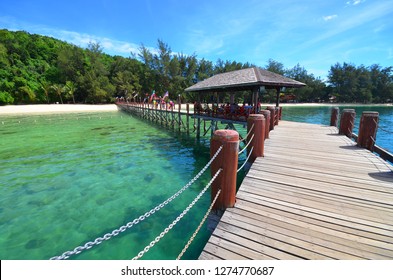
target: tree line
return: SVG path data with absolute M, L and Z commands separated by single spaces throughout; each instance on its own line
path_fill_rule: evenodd
M 180 53 L 173 53 L 168 44 L 159 39 L 155 52 L 141 44 L 138 54 L 132 54 L 128 57 L 106 55 L 99 43 L 91 43 L 85 49 L 54 38 L 18 31 L 14 32 L 3 29 L 0 33 L 0 104 L 67 103 L 113 103 L 116 97 L 141 98 L 155 90 L 158 95 L 168 91 L 170 98 L 176 98 L 180 95 L 183 101 L 192 102 L 198 98 L 198 93 L 185 93 L 184 89 L 215 74 L 257 66 L 250 63 L 218 60 L 214 63 L 204 59 L 198 59 L 195 54 L 187 55 Z M 393 67 L 382 67 L 377 64 L 369 66 L 356 66 L 349 63 L 332 65 L 326 82 L 319 77 L 316 77 L 299 64 L 287 69 L 281 62 L 270 59 L 263 68 L 286 76 L 307 84 L 307 86 L 299 89 L 289 89 L 282 93 L 282 101 L 319 102 L 333 100 L 340 102 L 359 102 L 363 103 L 380 102 L 391 102 L 393 98 Z M 276 91 L 268 92 L 262 96 L 262 102 L 274 102 Z M 286 96 L 293 96 L 287 100 Z

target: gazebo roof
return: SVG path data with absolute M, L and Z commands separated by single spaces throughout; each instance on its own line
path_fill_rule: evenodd
M 199 91 L 199 92 L 206 91 L 237 91 L 254 89 L 263 86 L 270 88 L 284 87 L 291 88 L 297 88 L 305 86 L 306 84 L 297 81 L 269 71 L 256 67 L 244 69 L 218 74 L 197 83 L 185 89 L 186 92 Z

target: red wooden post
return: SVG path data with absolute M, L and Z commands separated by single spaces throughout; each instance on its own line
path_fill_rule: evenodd
M 247 119 L 247 131 L 249 132 L 252 126 L 254 126 L 252 131 L 248 135 L 247 139 L 247 143 L 251 142 L 247 148 L 247 153 L 249 154 L 251 150 L 252 146 L 253 148 L 251 155 L 249 159 L 249 162 L 253 163 L 257 157 L 265 156 L 264 155 L 264 151 L 265 129 L 265 119 L 263 115 L 259 114 L 251 114 Z
M 268 106 L 267 109 L 268 110 L 270 111 L 270 124 L 269 129 L 272 130 L 274 129 L 275 123 L 275 107 L 273 106 Z
M 359 129 L 359 133 L 357 141 L 357 146 L 365 148 L 371 151 L 373 151 L 375 143 L 376 136 L 378 125 L 379 117 L 379 113 L 377 112 L 364 111 L 362 114 L 360 121 Z
M 280 114 L 280 107 L 275 107 L 275 125 L 278 125 L 279 124 Z
M 279 120 L 282 120 L 282 107 L 279 107 Z
M 341 116 L 340 125 L 339 134 L 344 135 L 345 135 L 350 138 L 352 137 L 352 131 L 353 131 L 356 114 L 355 110 L 353 109 L 344 109 Z
M 262 110 L 261 109 L 260 114 L 264 115 L 265 121 L 265 140 L 269 138 L 270 124 L 270 111 L 268 110 Z
M 221 193 L 212 209 L 219 210 L 223 210 L 226 208 L 234 206 L 236 198 L 236 183 L 238 159 L 239 139 L 239 133 L 233 130 L 216 130 L 211 138 L 210 149 L 210 157 L 214 155 L 222 144 L 223 148 L 211 165 L 211 176 L 213 177 L 220 168 L 222 168 L 221 172 L 212 184 L 211 195 L 212 202 L 215 197 L 219 189 L 221 189 Z
M 337 127 L 338 123 L 339 108 L 337 107 L 333 107 L 331 111 L 331 115 L 330 126 L 334 126 Z

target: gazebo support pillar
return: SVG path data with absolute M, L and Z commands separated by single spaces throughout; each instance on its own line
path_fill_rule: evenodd
M 252 99 L 253 105 L 252 103 L 253 108 L 253 112 L 252 113 L 256 114 L 257 112 L 258 98 L 258 94 L 259 90 L 258 88 L 254 88 L 252 91 Z
M 281 87 L 276 87 L 276 107 L 279 107 L 279 101 L 281 89 Z

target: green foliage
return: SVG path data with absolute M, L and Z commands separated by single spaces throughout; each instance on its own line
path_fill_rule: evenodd
M 14 99 L 8 92 L 4 92 L 0 91 L 0 105 L 12 104 L 14 101 Z
M 197 100 L 210 101 L 217 97 L 213 94 L 189 93 L 185 94 L 184 89 L 216 74 L 256 66 L 252 64 L 218 59 L 215 64 L 202 58 L 198 60 L 195 54 L 187 55 L 180 53 L 173 53 L 169 45 L 162 40 L 157 40 L 157 48 L 153 51 L 141 44 L 137 60 L 133 54 L 128 58 L 104 54 L 100 43 L 89 43 L 87 50 L 50 37 L 29 34 L 23 31 L 12 32 L 4 29 L 0 31 L 0 104 L 49 103 L 53 102 L 68 103 L 103 103 L 112 102 L 117 95 L 130 99 L 139 96 L 139 100 L 154 90 L 159 97 L 169 90 L 170 99 L 175 99 L 180 95 L 183 101 L 192 102 Z M 269 59 L 265 68 L 270 71 L 284 75 L 307 84 L 307 86 L 299 89 L 287 89 L 282 95 L 282 101 L 287 101 L 286 96 L 295 96 L 295 100 L 301 102 L 314 102 L 327 101 L 333 96 L 342 102 L 391 102 L 393 98 L 393 67 L 383 68 L 377 64 L 369 67 L 362 66 L 358 67 L 345 63 L 332 66 L 329 73 L 328 86 L 319 78 L 315 77 L 299 64 L 287 70 L 281 62 Z M 276 90 L 271 90 L 262 96 L 264 102 L 275 102 Z M 250 92 L 236 94 L 237 101 L 250 100 Z M 230 93 L 220 93 L 220 102 L 230 101 Z
M 338 63 L 331 67 L 328 78 L 333 90 L 332 89 L 332 94 L 337 97 L 338 102 L 357 102 L 362 103 L 381 102 L 379 103 L 390 102 L 393 100 L 393 67 L 382 68 L 380 65 L 373 65 L 369 67 L 362 66 L 356 67 L 355 65 L 346 63 L 340 64 Z

